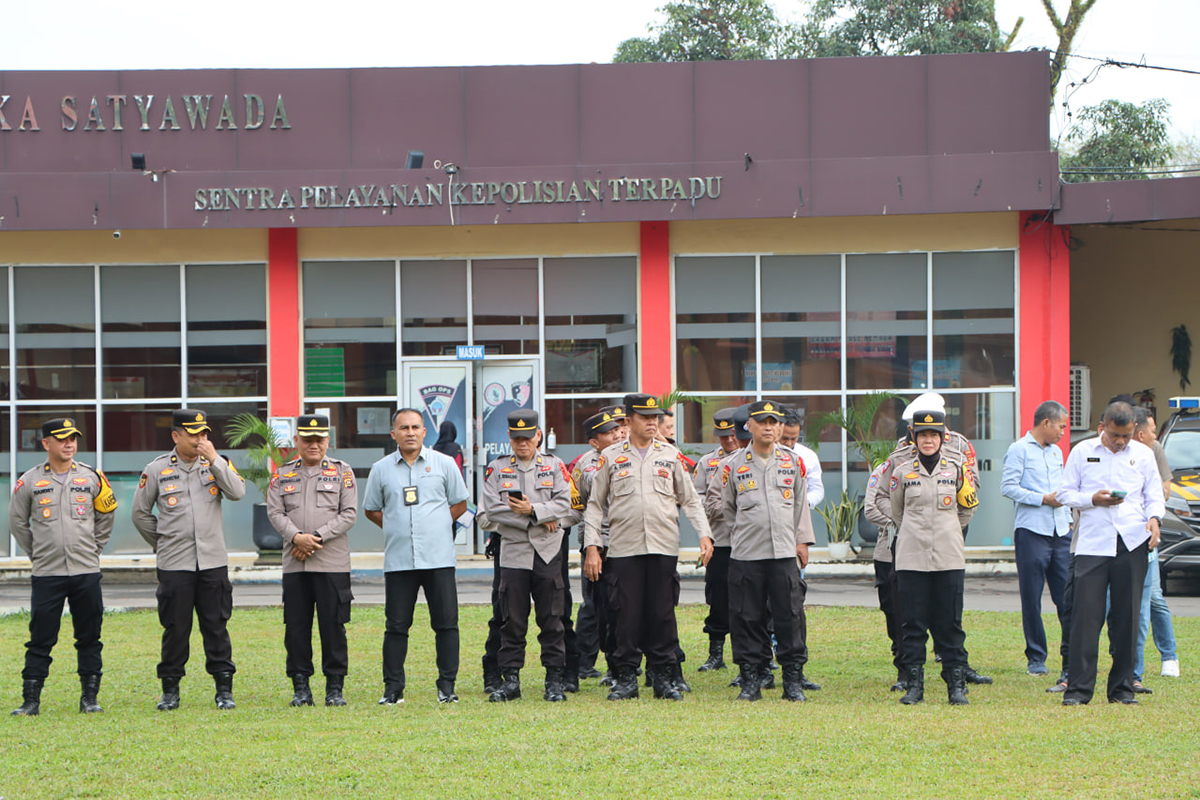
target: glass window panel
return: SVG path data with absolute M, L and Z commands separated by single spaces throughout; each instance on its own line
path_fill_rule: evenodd
M 17 339 L 17 399 L 63 399 L 95 396 L 95 333 L 94 268 L 90 267 L 15 267 L 15 324 Z
M 8 400 L 10 395 L 9 356 L 9 336 L 10 332 L 8 294 L 8 268 L 0 266 L 0 400 Z M 2 447 L 8 448 L 7 440 L 4 440 Z
M 472 343 L 484 345 L 487 354 L 534 354 L 538 352 L 538 274 L 537 261 L 533 259 L 501 259 L 497 260 L 472 260 L 471 265 L 474 326 Z
M 554 453 L 568 463 L 579 454 L 588 450 L 588 434 L 583 429 L 583 423 L 603 407 L 622 403 L 623 396 L 559 399 L 546 400 L 544 427 L 547 431 L 554 429 L 558 446 Z
M 749 377 L 753 389 L 755 358 L 755 270 L 753 257 L 677 257 L 675 261 L 677 372 L 680 387 L 692 391 L 744 391 Z
M 628 392 L 637 389 L 637 276 L 636 259 L 629 257 L 548 259 L 544 261 L 546 364 L 546 390 L 557 393 L 587 393 L 599 391 Z
M 186 267 L 187 294 L 188 393 L 190 397 L 231 397 L 262 396 L 267 394 L 266 301 L 266 273 L 264 264 L 237 264 L 233 265 L 190 265 Z
M 755 400 L 754 393 L 740 395 L 720 396 L 705 396 L 681 403 L 677 407 L 676 441 L 679 447 L 697 454 L 703 454 L 709 452 L 718 446 L 712 427 L 712 417 L 715 412 L 724 408 L 733 408 Z
M 763 256 L 760 265 L 761 275 L 763 392 L 798 390 L 840 390 L 841 284 L 841 257 L 834 255 L 821 256 Z
M 403 321 L 403 352 L 404 356 L 454 355 L 456 345 L 467 344 L 467 328 L 466 261 L 403 261 L 401 265 L 401 301 Z
M 990 393 L 945 394 L 948 427 L 966 436 L 974 446 L 980 481 L 978 489 L 980 504 L 968 528 L 967 545 L 1012 545 L 1014 505 L 1001 495 L 1000 486 L 1004 457 L 1009 446 L 1020 434 L 1017 429 L 1014 394 L 1010 392 Z
M 392 260 L 372 262 L 306 262 L 303 267 L 305 330 L 305 393 L 307 397 L 396 394 L 395 264 Z
M 17 476 L 32 467 L 45 461 L 47 456 L 42 444 L 41 428 L 44 422 L 54 418 L 65 417 L 72 418 L 82 432 L 75 460 L 96 466 L 97 431 L 95 406 L 24 406 L 16 408 L 17 444 Z
M 934 253 L 933 258 L 933 387 L 1015 386 L 1015 318 L 1014 255 L 1012 251 L 967 253 Z M 928 369 L 917 369 L 915 377 L 923 386 Z
M 102 266 L 101 271 L 101 340 L 103 348 L 103 398 L 136 398 L 181 396 L 182 389 L 180 382 L 181 346 L 179 266 Z
M 119 503 L 112 539 L 104 552 L 109 554 L 150 552 L 150 548 L 133 526 L 129 511 L 142 470 L 151 460 L 173 448 L 171 433 L 171 413 L 180 406 L 176 403 L 104 405 L 102 410 L 104 418 L 104 469 Z
M 9 503 L 12 492 L 12 479 L 9 474 L 10 458 L 10 411 L 8 407 L 0 407 L 0 519 L 7 520 L 8 516 Z M 0 536 L 0 557 L 7 557 L 13 555 L 10 551 L 10 536 L 6 533 Z M 4 275 L 4 270 L 0 268 L 0 276 Z
M 914 386 L 914 365 L 927 360 L 927 255 L 922 253 L 915 254 L 847 255 L 847 387 L 851 389 L 894 389 Z

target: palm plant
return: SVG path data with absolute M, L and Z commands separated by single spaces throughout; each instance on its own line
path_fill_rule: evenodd
M 826 502 L 816 509 L 826 523 L 828 542 L 850 542 L 857 525 L 859 515 L 863 508 L 863 502 L 857 492 L 853 497 L 843 490 L 839 502 Z
M 895 440 L 890 438 L 877 439 L 873 436 L 872 431 L 876 416 L 884 405 L 899 398 L 893 392 L 879 391 L 862 395 L 851 407 L 814 415 L 807 429 L 806 442 L 810 448 L 816 450 L 822 429 L 828 425 L 835 425 L 845 430 L 850 444 L 869 465 L 868 470 L 873 470 L 887 458 L 895 448 Z
M 244 478 L 252 482 L 265 497 L 275 470 L 279 466 L 295 458 L 295 448 L 279 441 L 277 433 L 267 422 L 250 413 L 243 413 L 232 418 L 224 430 L 230 447 L 240 448 L 256 438 L 258 442 L 246 447 L 247 463 L 241 471 Z

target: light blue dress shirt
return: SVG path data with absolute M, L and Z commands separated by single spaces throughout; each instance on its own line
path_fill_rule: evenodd
M 1043 504 L 1044 495 L 1056 492 L 1061 485 L 1064 465 L 1062 451 L 1057 445 L 1041 445 L 1030 432 L 1008 447 L 1004 460 L 1000 492 L 1015 503 L 1014 527 L 1025 529 L 1044 536 L 1065 536 L 1069 534 L 1071 514 L 1067 507 L 1054 508 Z
M 460 471 L 454 460 L 424 446 L 411 467 L 398 450 L 372 465 L 362 506 L 365 511 L 383 511 L 383 529 L 385 536 L 384 572 L 452 567 L 456 564 L 453 524 L 449 506 L 468 500 L 468 493 Z M 404 488 L 417 486 L 418 500 L 416 505 L 406 506 L 404 502 Z

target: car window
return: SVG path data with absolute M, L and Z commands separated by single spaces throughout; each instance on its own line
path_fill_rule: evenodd
M 1200 468 L 1200 430 L 1174 429 L 1163 441 L 1164 450 L 1169 464 L 1172 470 Z

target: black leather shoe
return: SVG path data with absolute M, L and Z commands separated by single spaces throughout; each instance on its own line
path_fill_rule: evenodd
M 1144 694 L 1148 695 L 1153 694 L 1153 690 L 1143 685 L 1141 681 L 1134 681 L 1132 685 L 1133 692 L 1136 694 Z
M 1063 706 L 1076 706 L 1083 705 L 1082 701 L 1076 698 L 1065 698 L 1061 701 Z
M 378 703 L 380 705 L 395 705 L 404 703 L 403 693 L 403 689 L 394 688 L 388 689 L 386 687 L 384 692 Z
M 489 702 L 505 702 L 521 698 L 521 690 L 519 674 L 519 670 L 509 670 L 504 675 L 504 681 L 499 689 L 489 695 Z
M 343 696 L 344 676 L 326 676 L 326 686 L 325 705 L 328 707 L 341 707 L 347 705 L 346 701 Z
M 294 693 L 293 697 L 290 702 L 291 707 L 311 706 L 315 705 L 309 682 L 308 676 L 300 674 L 296 674 L 292 676 L 293 681 Z
M 964 677 L 966 684 L 987 685 L 993 684 L 993 679 L 988 676 L 982 675 L 969 666 L 964 668 Z
M 457 694 L 452 691 L 448 692 L 438 689 L 438 701 L 439 705 L 445 705 L 459 702 Z
M 1136 697 L 1130 696 L 1114 696 L 1108 698 L 1109 703 L 1118 703 L 1128 705 L 1138 704 Z
M 601 678 L 603 674 L 592 666 L 585 667 L 581 665 L 578 671 L 578 679 L 586 679 Z
M 233 673 L 229 672 L 223 672 L 214 674 L 215 691 L 214 701 L 218 709 L 223 710 L 233 710 L 236 706 L 232 693 Z
M 741 664 L 739 668 L 740 672 L 740 691 L 737 700 L 752 702 L 761 700 L 760 669 L 759 665 Z M 769 674 L 770 670 L 763 665 L 762 671 Z
M 801 668 L 800 671 L 800 680 L 799 680 L 801 688 L 805 691 L 820 691 L 822 686 L 810 680 L 804 675 L 803 668 Z
M 40 712 L 40 696 L 44 683 L 43 679 L 25 679 L 23 683 L 23 704 L 10 713 L 14 716 L 37 716 Z
M 1068 684 L 1068 676 L 1065 671 L 1059 675 L 1057 683 L 1046 689 L 1046 693 L 1052 693 L 1056 694 L 1065 692 Z

